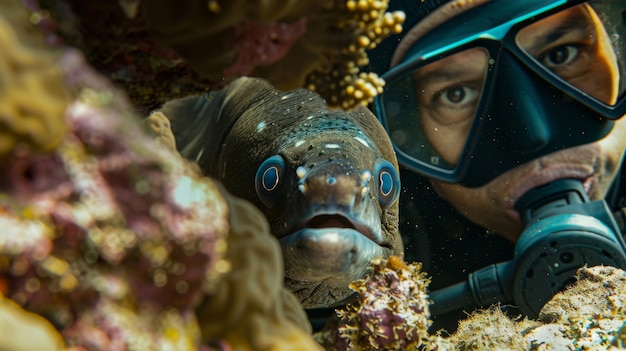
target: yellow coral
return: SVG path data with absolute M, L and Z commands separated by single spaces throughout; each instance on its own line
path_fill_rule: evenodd
M 0 339 L 0 350 L 25 350 L 56 351 L 64 349 L 64 342 L 60 335 L 49 322 L 42 317 L 33 313 L 26 311 L 10 300 L 4 297 L 0 293 L 0 329 L 2 332 Z
M 3 1 L 0 4 L 0 38 L 0 50 L 3 54 L 0 58 L 0 159 L 18 151 L 51 151 L 58 145 L 65 135 L 64 111 L 70 99 L 70 94 L 64 85 L 59 70 L 51 67 L 51 63 L 59 56 L 58 52 L 41 48 L 46 46 L 30 22 L 27 13 L 22 10 L 17 2 Z
M 307 28 L 309 32 L 302 37 L 303 46 L 314 47 L 316 52 L 310 52 L 306 56 L 306 50 L 293 49 L 285 59 L 268 68 L 262 67 L 258 69 L 261 74 L 278 87 L 284 89 L 302 86 L 317 92 L 328 101 L 329 106 L 342 108 L 348 110 L 360 105 L 365 106 L 373 101 L 374 97 L 382 92 L 385 82 L 377 74 L 369 72 L 360 72 L 360 67 L 366 66 L 370 62 L 365 51 L 375 48 L 387 35 L 400 33 L 405 19 L 404 12 L 386 12 L 388 1 L 372 0 L 336 1 L 321 10 L 320 21 L 313 15 Z M 278 67 L 302 67 L 302 60 L 316 60 L 309 71 L 305 71 L 303 75 L 287 77 L 280 75 Z M 332 17 L 329 13 L 336 14 Z
M 218 340 L 225 341 L 233 350 L 270 350 L 275 351 L 286 350 L 322 350 L 321 346 L 314 341 L 310 334 L 310 325 L 302 307 L 294 295 L 282 285 L 282 264 L 279 244 L 270 234 L 268 225 L 260 211 L 248 202 L 225 194 L 231 208 L 230 217 L 231 229 L 228 236 L 228 248 L 225 258 L 231 262 L 231 271 L 223 277 L 216 291 L 206 297 L 204 303 L 197 309 L 203 340 L 207 343 Z

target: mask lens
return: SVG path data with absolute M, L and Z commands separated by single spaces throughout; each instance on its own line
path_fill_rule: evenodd
M 516 37 L 517 45 L 545 69 L 550 71 L 573 87 L 610 106 L 614 106 L 623 95 L 624 83 L 624 72 L 622 68 L 623 33 L 619 33 L 619 28 L 623 28 L 620 17 L 623 10 L 616 5 L 618 1 L 608 2 L 601 4 L 585 3 L 567 9 L 533 23 L 520 30 Z M 609 9 L 615 3 L 615 9 Z
M 484 48 L 472 48 L 451 55 L 419 67 L 399 80 L 389 83 L 382 96 L 385 119 L 390 136 L 397 149 L 406 156 L 431 166 L 450 170 L 455 167 L 464 148 L 481 97 L 489 59 L 489 53 Z

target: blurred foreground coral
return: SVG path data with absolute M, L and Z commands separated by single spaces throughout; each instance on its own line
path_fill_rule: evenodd
M 0 107 L 3 142 L 0 155 L 0 294 L 0 327 L 9 324 L 14 333 L 3 327 L 0 350 L 52 350 L 64 347 L 74 350 L 210 350 L 214 349 L 263 350 L 321 349 L 310 335 L 310 328 L 303 309 L 292 294 L 282 286 L 282 266 L 279 245 L 270 234 L 263 216 L 251 204 L 232 197 L 163 143 L 156 141 L 123 94 L 89 67 L 77 50 L 60 46 L 50 49 L 50 40 L 32 26 L 32 16 L 19 0 L 0 1 Z M 30 337 L 24 340 L 24 328 L 28 328 Z
M 85 53 L 89 63 L 117 83 L 123 86 L 142 113 L 146 114 L 171 99 L 222 87 L 234 78 L 241 76 L 257 76 L 265 78 L 282 91 L 302 87 L 317 91 L 332 106 L 347 109 L 371 102 L 382 90 L 385 82 L 374 73 L 362 71 L 369 62 L 366 51 L 373 48 L 385 37 L 400 32 L 405 18 L 403 12 L 387 12 L 388 0 L 291 0 L 287 1 L 217 0 L 89 0 L 29 0 L 34 19 L 41 27 L 58 34 L 70 45 L 80 48 Z

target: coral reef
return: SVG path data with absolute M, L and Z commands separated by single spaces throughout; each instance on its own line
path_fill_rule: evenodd
M 375 47 L 384 37 L 401 31 L 405 16 L 401 12 L 387 13 L 387 1 L 376 0 L 278 1 L 213 1 L 191 0 L 183 1 L 161 0 L 142 2 L 142 9 L 149 24 L 158 37 L 175 50 L 199 73 L 213 79 L 224 78 L 228 80 L 241 75 L 257 75 L 265 78 L 281 90 L 289 90 L 304 86 L 319 93 L 328 100 L 329 105 L 348 109 L 360 104 L 367 104 L 381 91 L 384 82 L 373 73 L 359 73 L 359 68 L 369 64 L 365 50 Z
M 577 282 L 567 289 L 555 295 L 542 309 L 537 320 L 525 320 L 514 321 L 505 316 L 496 308 L 480 311 L 460 323 L 459 328 L 448 340 L 459 350 L 492 350 L 496 349 L 513 350 L 625 350 L 626 336 L 623 331 L 626 324 L 625 304 L 626 300 L 626 272 L 613 267 L 596 266 L 589 268 L 581 268 L 576 275 Z
M 29 2 L 33 15 L 49 32 L 56 33 L 68 44 L 80 48 L 93 66 L 124 88 L 140 111 L 145 114 L 171 99 L 221 88 L 232 79 L 243 75 L 264 77 L 282 90 L 306 87 L 319 93 L 333 106 L 347 109 L 370 102 L 381 90 L 384 83 L 376 74 L 360 71 L 369 61 L 365 50 L 375 47 L 384 37 L 401 31 L 405 16 L 402 12 L 386 13 L 388 0 L 265 1 L 261 2 L 252 1 L 156 0 L 148 1 L 130 0 L 116 1 L 40 0 Z
M 68 51 L 60 58 L 59 65 L 76 83 L 77 99 L 66 107 L 68 134 L 56 150 L 47 154 L 21 154 L 3 163 L 2 218 L 5 230 L 0 234 L 0 250 L 4 261 L 0 270 L 7 281 L 7 295 L 26 309 L 40 314 L 48 319 L 60 330 L 69 345 L 78 345 L 90 350 L 116 349 L 121 345 L 136 350 L 180 347 L 182 343 L 192 344 L 199 336 L 194 310 L 206 292 L 214 290 L 226 263 L 223 258 L 228 230 L 228 208 L 216 185 L 186 168 L 184 161 L 164 147 L 156 147 L 154 141 L 140 126 L 138 118 L 118 109 L 124 105 L 111 91 L 82 85 L 95 79 L 81 63 L 77 53 Z
M 33 44 L 32 50 L 15 50 L 25 62 L 34 62 L 36 57 L 56 57 L 44 62 L 41 72 L 56 72 L 54 76 L 32 74 L 30 83 L 62 87 L 68 98 L 62 108 L 41 106 L 41 117 L 47 123 L 60 123 L 64 134 L 56 144 L 44 150 L 33 148 L 12 149 L 0 164 L 0 267 L 0 310 L 0 323 L 9 323 L 16 328 L 16 335 L 3 334 L 0 344 L 16 351 L 23 344 L 29 349 L 46 349 L 28 344 L 17 332 L 27 324 L 32 335 L 50 340 L 50 347 L 66 345 L 73 350 L 212 350 L 214 346 L 244 350 L 264 350 L 321 349 L 310 335 L 310 328 L 302 307 L 281 283 L 282 267 L 279 245 L 271 235 L 261 213 L 250 204 L 229 195 L 214 181 L 199 174 L 197 167 L 184 160 L 165 143 L 155 139 L 148 130 L 161 127 L 144 124 L 124 95 L 87 65 L 78 51 L 59 46 L 52 50 L 40 33 L 22 22 L 29 16 L 18 0 L 0 1 L 0 27 L 18 48 Z M 42 88 L 28 98 L 43 101 L 54 98 L 58 92 Z M 22 72 L 19 65 L 8 65 L 2 74 L 10 83 Z M 12 124 L 23 118 L 20 109 L 2 115 Z M 20 84 L 10 84 L 5 89 L 19 101 Z M 41 318 L 31 317 L 33 313 L 45 318 L 59 331 L 63 339 Z M 10 45 L 0 56 L 1 63 L 14 48 Z M 8 16 L 19 21 L 20 25 L 9 23 Z M 32 133 L 30 124 L 23 129 Z
M 145 114 L 156 108 L 166 101 L 174 98 L 215 89 L 223 86 L 221 81 L 207 79 L 194 72 L 176 52 L 159 41 L 148 28 L 139 11 L 139 2 L 130 0 L 117 1 L 97 0 L 84 1 L 80 0 L 30 0 L 25 2 L 31 12 L 31 22 L 38 26 L 47 36 L 47 41 L 59 45 L 63 43 L 81 50 L 89 64 L 125 91 L 139 112 Z
M 525 318 L 512 318 L 504 314 L 497 305 L 476 311 L 459 323 L 459 327 L 452 335 L 444 336 L 442 330 L 433 335 L 428 332 L 429 321 L 428 300 L 425 290 L 429 281 L 418 264 L 405 264 L 400 258 L 393 256 L 386 261 L 378 260 L 373 261 L 373 271 L 370 277 L 356 282 L 351 286 L 358 295 L 357 301 L 337 311 L 337 317 L 329 322 L 323 330 L 315 334 L 316 339 L 328 351 L 349 350 L 449 350 L 528 350 L 626 350 L 626 308 L 626 272 L 617 268 L 600 266 L 580 269 L 577 274 L 577 282 L 565 290 L 557 294 L 544 307 L 536 320 Z

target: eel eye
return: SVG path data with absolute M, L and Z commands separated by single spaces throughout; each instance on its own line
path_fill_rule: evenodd
M 384 206 L 388 206 L 394 203 L 399 196 L 400 190 L 400 179 L 396 169 L 389 161 L 382 159 L 378 159 L 375 164 L 374 173 L 376 176 L 379 202 Z
M 285 163 L 282 157 L 278 155 L 276 155 L 267 159 L 261 164 L 256 173 L 255 180 L 255 187 L 258 197 L 265 206 L 272 207 L 278 197 L 281 186 L 281 183 L 285 168 Z

